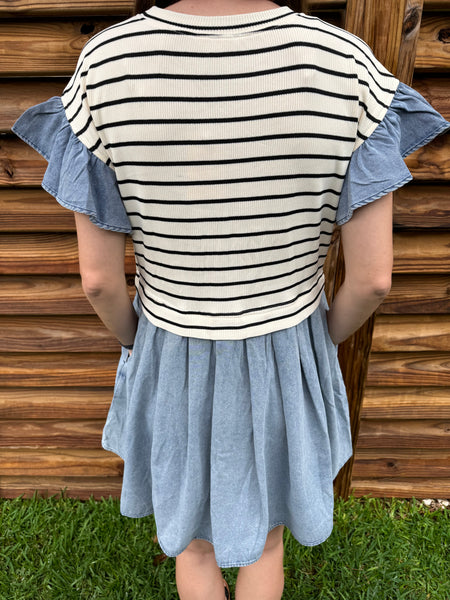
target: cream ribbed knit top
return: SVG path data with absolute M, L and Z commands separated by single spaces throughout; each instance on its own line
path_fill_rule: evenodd
M 352 153 L 374 130 L 385 115 L 399 82 L 375 59 L 367 45 L 355 36 L 313 17 L 298 14 L 285 7 L 257 13 L 218 17 L 201 17 L 155 8 L 99 33 L 84 48 L 76 71 L 61 98 L 74 133 L 93 153 L 115 171 L 120 192 L 131 223 L 137 266 L 136 283 L 146 317 L 156 325 L 179 335 L 213 339 L 237 339 L 264 334 L 295 325 L 309 316 L 318 305 L 324 287 L 323 266 L 333 229 L 340 192 Z

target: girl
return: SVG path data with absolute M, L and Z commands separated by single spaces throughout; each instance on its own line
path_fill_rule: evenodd
M 181 0 L 158 6 L 138 1 L 134 17 L 99 33 L 83 48 L 77 68 L 63 94 L 25 112 L 13 129 L 50 162 L 42 185 L 64 206 L 75 211 L 83 289 L 99 316 L 123 346 L 114 394 L 103 436 L 103 446 L 124 458 L 121 513 L 134 518 L 154 513 L 160 546 L 167 555 L 176 557 L 176 581 L 181 600 L 220 600 L 231 597 L 220 569 L 239 565 L 236 600 L 278 600 L 283 592 L 283 529 L 286 525 L 300 543 L 313 546 L 324 541 L 332 531 L 333 479 L 351 454 L 348 408 L 335 347 L 359 327 L 389 292 L 392 263 L 392 191 L 412 179 L 402 158 L 450 127 L 419 94 L 402 84 L 378 62 L 364 42 L 341 29 L 268 0 Z M 346 277 L 329 311 L 324 297 L 323 265 L 335 223 L 341 225 Z M 132 235 L 137 268 L 135 303 L 130 302 L 124 274 L 125 234 Z

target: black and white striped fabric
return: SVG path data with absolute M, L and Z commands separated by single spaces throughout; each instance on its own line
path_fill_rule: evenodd
M 210 339 L 240 339 L 264 334 L 298 324 L 317 308 L 323 289 L 323 266 L 333 229 L 340 192 L 352 153 L 369 137 L 386 114 L 399 82 L 377 61 L 366 44 L 354 36 L 319 19 L 294 12 L 285 7 L 257 13 L 219 17 L 201 17 L 155 8 L 99 33 L 84 48 L 76 71 L 61 98 L 73 131 L 85 146 L 115 171 L 120 191 L 131 225 L 137 265 L 137 287 L 145 314 L 153 324 L 177 334 Z

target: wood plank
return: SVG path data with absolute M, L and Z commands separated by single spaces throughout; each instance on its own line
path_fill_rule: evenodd
M 85 296 L 81 284 L 80 276 L 36 276 L 6 276 L 0 277 L 0 313 L 12 315 L 73 315 L 80 314 L 85 315 L 94 314 L 94 310 Z M 130 274 L 127 278 L 131 300 L 135 297 L 134 276 Z
M 35 419 L 31 420 L 5 420 L 1 422 L 0 448 L 85 448 L 100 448 L 102 432 L 104 425 L 103 421 L 90 420 L 76 421 L 67 419 L 61 420 Z
M 419 234 L 416 232 L 399 232 L 394 234 L 394 263 L 393 272 L 402 274 L 409 273 L 448 273 L 450 261 L 450 234 L 447 232 L 423 232 Z
M 116 498 L 120 496 L 122 484 L 122 477 L 49 477 L 2 476 L 0 479 L 0 497 L 5 498 L 15 498 L 22 495 L 26 498 L 32 497 L 36 491 L 43 497 L 58 496 L 62 493 L 66 497 L 78 498 L 82 500 L 87 500 L 91 497 L 98 500 L 102 498 L 112 497 Z
M 400 81 L 410 85 L 413 79 L 414 66 L 422 17 L 423 4 L 423 0 L 406 0 L 402 28 L 402 33 L 401 42 L 399 48 L 396 75 Z
M 119 477 L 123 475 L 123 461 L 113 453 L 107 452 L 102 449 L 58 449 L 54 450 L 46 449 L 33 450 L 21 448 L 20 452 L 13 449 L 0 449 L 0 476 L 10 475 L 15 476 L 37 476 L 44 477 L 48 476 L 83 477 Z
M 394 192 L 394 227 L 398 230 L 410 228 L 419 229 L 427 229 L 429 228 L 440 229 L 450 228 L 450 208 L 448 200 L 450 192 L 450 187 L 443 185 L 408 185 Z
M 371 353 L 367 381 L 367 386 L 434 386 L 441 387 L 450 385 L 450 354 L 434 352 L 404 352 L 400 353 Z
M 427 351 L 431 350 L 444 351 L 450 350 L 450 315 L 379 315 L 375 323 L 372 342 L 372 352 L 406 352 Z
M 0 22 L 0 54 L 2 58 L 0 69 L 0 76 L 71 76 L 75 68 L 80 52 L 89 39 L 107 27 L 117 22 L 117 19 L 92 18 L 85 20 L 50 21 L 8 21 Z
M 4 388 L 20 386 L 24 388 L 33 387 L 109 387 L 114 385 L 115 375 L 119 357 L 117 353 L 110 354 L 104 353 L 98 354 L 94 353 L 78 354 L 74 355 L 69 353 L 59 354 L 38 354 L 34 353 L 26 354 L 16 354 L 0 355 L 0 379 Z
M 70 2 L 64 2 L 53 0 L 6 0 L 0 1 L 0 17 L 4 18 L 13 17 L 17 18 L 27 16 L 43 17 L 44 16 L 58 17 L 77 16 L 84 15 L 88 16 L 111 15 L 123 15 L 124 17 L 130 15 L 133 5 L 132 0 L 70 0 Z
M 39 274 L 46 275 L 53 274 L 58 275 L 75 274 L 79 272 L 76 234 L 51 234 L 37 233 L 24 236 L 19 234 L 5 234 L 0 236 L 0 274 L 9 275 L 16 275 Z M 126 272 L 131 275 L 136 271 L 131 239 L 128 239 L 125 264 Z
M 68 316 L 64 317 L 56 316 L 0 316 L 0 330 L 2 334 L 0 338 L 0 352 L 85 352 L 88 348 L 89 352 L 120 352 L 120 344 L 106 328 L 96 315 L 91 316 Z
M 25 110 L 34 105 L 42 102 L 54 96 L 60 96 L 63 90 L 68 82 L 68 78 L 41 79 L 32 79 L 28 78 L 21 80 L 4 80 L 0 82 L 0 92 L 2 99 L 2 109 L 0 113 L 0 133 L 6 133 L 10 132 L 11 126 Z
M 450 387 L 402 387 L 397 386 L 393 387 L 366 387 L 361 415 L 365 420 L 374 419 L 450 419 Z
M 351 487 L 354 496 L 359 497 L 369 495 L 374 497 L 421 498 L 450 498 L 450 478 L 408 478 L 402 479 L 390 478 L 369 479 L 368 478 L 352 478 Z
M 48 163 L 34 150 L 29 146 L 14 136 L 5 136 L 0 138 L 0 187 L 5 186 L 40 186 L 42 180 Z
M 52 196 L 42 189 L 0 189 L 0 232 L 30 232 L 34 231 L 47 232 L 51 231 L 60 232 L 75 232 L 74 212 L 62 207 Z
M 450 180 L 450 135 L 447 131 L 447 133 L 440 135 L 431 142 L 408 156 L 405 160 L 407 166 L 416 180 L 425 181 Z
M 378 314 L 409 314 L 416 313 L 420 314 L 433 313 L 448 314 L 450 311 L 450 275 L 393 275 L 391 291 L 378 310 Z
M 432 71 L 445 72 L 450 69 L 450 24 L 448 14 L 445 12 L 441 14 L 424 15 L 421 24 L 415 64 L 416 71 Z
M 19 387 L 15 388 L 0 388 L 0 419 L 26 420 L 39 419 L 66 419 L 69 414 L 72 420 L 106 420 L 113 393 L 113 387 L 100 388 L 73 388 L 65 387 L 61 389 L 57 388 L 28 388 Z
M 430 419 L 422 420 L 412 419 L 408 420 L 400 419 L 402 420 L 382 419 L 378 420 L 372 419 L 368 420 L 362 419 L 361 424 L 358 441 L 358 448 L 444 448 L 450 451 L 450 420 L 436 420 Z
M 429 101 L 432 106 L 448 120 L 450 120 L 450 79 L 447 77 L 441 77 L 421 75 L 417 75 L 413 82 L 413 87 Z
M 355 457 L 353 473 L 353 477 L 366 479 L 383 477 L 400 478 L 416 477 L 431 478 L 450 478 L 450 449 L 394 449 L 370 449 L 358 448 Z

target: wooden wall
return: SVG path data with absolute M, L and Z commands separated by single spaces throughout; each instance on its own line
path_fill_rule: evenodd
M 446 134 L 407 158 L 407 164 L 416 180 L 394 194 L 394 271 L 392 292 L 378 311 L 375 323 L 366 389 L 362 407 L 360 429 L 352 476 L 352 487 L 355 495 L 449 498 L 450 494 L 450 318 L 449 314 L 450 276 L 450 135 Z M 413 85 L 446 119 L 450 120 L 450 1 L 425 2 L 416 55 Z
M 0 0 L 0 328 L 0 497 L 12 497 L 35 492 L 54 494 L 65 488 L 70 495 L 82 497 L 120 494 L 122 461 L 100 447 L 101 432 L 110 402 L 119 347 L 96 318 L 80 287 L 73 217 L 39 187 L 47 163 L 34 151 L 10 134 L 10 126 L 25 108 L 62 92 L 85 42 L 98 31 L 128 16 L 129 0 L 71 0 L 67 2 Z M 448 246 L 449 208 L 445 204 L 450 176 L 449 136 L 408 159 L 417 181 L 396 195 L 396 257 L 394 287 L 377 320 L 353 479 L 354 492 L 388 495 L 449 495 L 450 420 L 448 330 Z M 449 84 L 444 76 L 450 68 L 445 35 L 449 31 L 450 1 L 427 2 L 416 62 L 416 86 L 446 117 L 450 119 Z M 312 9 L 324 19 L 343 26 L 346 2 L 333 0 L 311 1 Z M 133 260 L 129 251 L 127 265 L 132 285 Z

